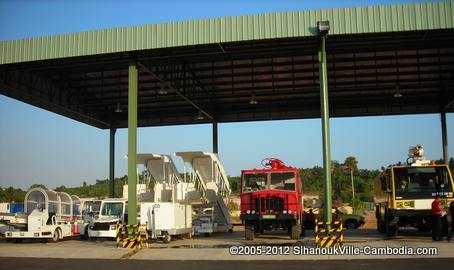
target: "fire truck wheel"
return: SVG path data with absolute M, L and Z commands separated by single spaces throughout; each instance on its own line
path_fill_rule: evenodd
M 293 225 L 292 224 L 291 231 L 291 236 L 290 234 L 291 239 L 300 239 L 301 233 L 302 232 L 301 229 L 301 225 L 297 224 Z
M 246 226 L 245 229 L 245 239 L 248 240 L 253 240 L 254 238 L 254 234 L 253 227 L 251 226 Z

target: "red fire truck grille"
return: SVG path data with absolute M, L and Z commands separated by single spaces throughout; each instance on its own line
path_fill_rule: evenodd
M 284 198 L 279 197 L 275 196 L 268 196 L 266 197 L 255 197 L 254 200 L 254 205 L 255 211 L 260 212 L 266 211 L 277 212 L 282 212 L 286 207 Z

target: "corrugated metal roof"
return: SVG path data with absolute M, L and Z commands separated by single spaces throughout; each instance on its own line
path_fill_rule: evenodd
M 312 36 L 316 34 L 315 27 L 318 20 L 329 20 L 331 27 L 330 35 L 356 34 L 454 28 L 454 1 L 443 2 L 406 4 L 317 10 L 229 17 L 213 19 L 186 21 L 121 28 L 66 34 L 0 42 L 0 64 L 4 64 L 71 57 L 150 49 L 251 40 Z

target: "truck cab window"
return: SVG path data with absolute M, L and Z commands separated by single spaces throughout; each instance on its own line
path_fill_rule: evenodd
M 271 177 L 270 188 L 272 190 L 286 190 L 295 191 L 295 184 L 296 180 L 295 179 L 295 173 L 291 172 L 278 172 L 274 173 L 271 173 Z
M 394 168 L 395 186 L 396 196 L 400 198 L 413 199 L 432 197 L 432 194 L 436 193 L 445 197 L 447 192 L 452 192 L 452 190 L 448 176 L 446 167 L 414 167 L 412 168 Z
M 267 178 L 268 174 L 264 173 L 251 173 L 247 174 L 244 174 L 243 179 L 243 192 L 249 192 L 263 190 L 267 188 Z

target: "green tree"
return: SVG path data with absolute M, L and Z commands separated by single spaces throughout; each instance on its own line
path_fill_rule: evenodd
M 358 170 L 358 162 L 356 158 L 352 156 L 350 156 L 346 158 L 344 162 L 344 166 L 348 167 L 351 171 L 352 169 L 354 173 Z

